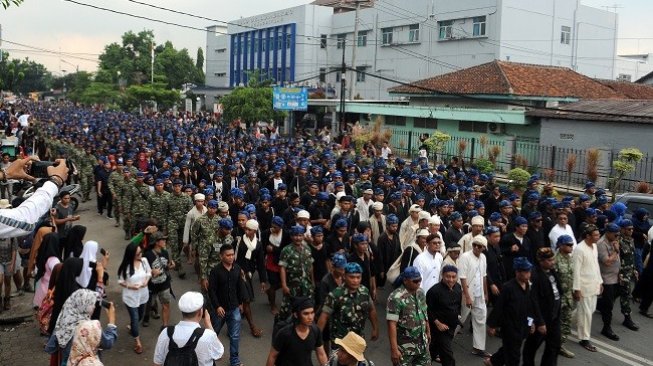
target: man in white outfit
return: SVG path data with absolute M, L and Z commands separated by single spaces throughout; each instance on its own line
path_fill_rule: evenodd
M 574 241 L 574 248 L 576 248 L 577 244 L 574 233 L 571 227 L 568 223 L 568 214 L 565 212 L 561 212 L 557 214 L 556 219 L 557 223 L 550 231 L 548 237 L 550 241 L 550 245 L 554 252 L 557 248 L 557 240 L 560 236 L 564 235 L 568 235 L 572 237 Z
M 426 293 L 434 285 L 440 281 L 440 272 L 442 267 L 443 257 L 440 252 L 440 248 L 442 245 L 442 239 L 438 236 L 434 234 L 430 234 L 426 239 L 426 250 L 417 256 L 413 264 L 421 274 L 422 280 L 420 286 Z
M 596 347 L 590 343 L 590 335 L 592 320 L 592 315 L 596 308 L 598 295 L 602 294 L 602 279 L 598 259 L 598 252 L 596 244 L 600 237 L 599 229 L 593 225 L 589 225 L 583 234 L 584 240 L 580 242 L 572 254 L 573 270 L 573 294 L 574 300 L 578 302 L 577 311 L 577 330 L 580 345 L 592 352 L 596 352 Z
M 483 252 L 487 247 L 487 240 L 483 235 L 478 235 L 472 239 L 472 250 L 464 253 L 460 257 L 458 261 L 459 275 L 461 282 L 463 294 L 463 300 L 461 312 L 461 323 L 464 323 L 471 312 L 471 321 L 473 332 L 473 345 L 472 354 L 486 358 L 492 356 L 485 351 L 486 335 L 486 320 L 487 316 L 486 299 L 488 295 L 487 282 L 487 265 L 486 258 Z
M 399 234 L 401 249 L 405 249 L 415 238 L 415 235 L 419 227 L 419 214 L 422 210 L 420 206 L 414 203 L 409 209 L 409 214 L 410 216 L 403 221 L 400 227 Z
M 463 236 L 458 242 L 462 249 L 463 254 L 464 253 L 472 250 L 472 239 L 477 236 L 482 234 L 483 232 L 485 221 L 483 217 L 479 215 L 472 218 L 471 223 L 471 231 Z

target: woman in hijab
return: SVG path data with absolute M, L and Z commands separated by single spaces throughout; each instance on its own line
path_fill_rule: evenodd
M 31 275 L 36 267 L 37 258 L 38 252 L 39 254 L 41 244 L 43 241 L 44 236 L 50 233 L 56 232 L 56 226 L 52 224 L 52 220 L 43 220 L 35 230 L 35 234 L 33 239 L 28 261 L 27 269 L 28 268 L 27 273 Z M 59 248 L 60 251 L 63 248 Z M 59 255 L 61 254 L 59 251 Z
M 104 267 L 101 262 L 97 262 L 98 242 L 90 240 L 84 244 L 80 257 L 84 262 L 82 272 L 76 279 L 77 283 L 83 288 L 86 288 L 97 292 L 100 299 L 104 296 L 104 282 L 105 278 Z M 101 309 L 98 303 L 92 315 L 91 319 L 100 319 Z
M 85 226 L 80 225 L 76 225 L 71 228 L 68 233 L 65 241 L 64 248 L 64 259 L 72 256 L 76 257 L 80 257 L 83 250 L 83 240 L 87 230 Z
M 59 257 L 60 251 L 58 233 L 49 233 L 44 236 L 37 257 L 37 273 L 35 279 L 36 283 L 35 294 L 33 300 L 33 304 L 35 307 L 39 307 L 47 293 L 50 279 L 53 270 L 56 265 L 61 262 Z
M 646 256 L 646 248 L 648 247 L 648 243 L 651 238 L 647 237 L 648 233 L 651 228 L 649 221 L 649 211 L 640 207 L 633 212 L 632 219 L 634 228 L 633 235 L 635 250 L 635 264 L 637 272 L 641 275 L 643 271 L 643 261 Z
M 81 274 L 83 265 L 83 259 L 73 257 L 65 260 L 63 264 L 55 285 L 53 310 L 48 328 L 48 333 L 52 334 L 56 324 L 57 319 L 63 307 L 65 302 L 70 296 L 74 292 L 80 288 L 79 284 L 74 279 Z
M 115 322 L 115 306 L 111 303 L 110 307 L 106 309 L 109 321 L 109 323 L 103 332 L 101 328 L 101 323 L 97 320 L 86 320 L 80 321 L 75 329 L 72 344 L 68 361 L 68 366 L 104 366 L 99 358 L 98 349 L 100 348 L 104 350 L 111 349 L 117 337 Z

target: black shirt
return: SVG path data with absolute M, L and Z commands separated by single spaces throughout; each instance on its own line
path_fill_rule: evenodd
M 158 276 L 154 277 L 149 281 L 148 286 L 152 293 L 157 293 L 166 289 L 170 288 L 170 277 L 168 271 L 168 265 L 170 261 L 168 252 L 163 248 L 159 254 L 153 249 L 146 251 L 145 256 L 150 264 L 151 268 L 163 271 Z
M 244 284 L 241 274 L 241 270 L 239 266 L 234 263 L 232 268 L 228 271 L 221 262 L 211 270 L 209 277 L 209 289 L 208 293 L 214 310 L 222 306 L 226 311 L 230 311 L 236 308 L 243 303 L 243 297 L 245 293 Z
M 528 317 L 536 319 L 534 305 L 532 302 L 530 286 L 527 284 L 525 288 L 522 288 L 515 278 L 505 283 L 497 301 L 487 321 L 487 325 L 493 328 L 501 328 L 502 333 L 502 337 L 509 337 L 512 339 L 525 339 L 529 332 L 528 321 Z
M 426 295 L 426 300 L 428 311 L 429 324 L 432 330 L 437 329 L 433 323 L 436 319 L 440 322 L 446 324 L 449 328 L 448 333 L 453 335 L 456 327 L 459 323 L 458 315 L 460 314 L 462 294 L 461 284 L 455 283 L 451 290 L 445 283 L 440 282 L 430 288 Z
M 298 336 L 294 325 L 289 325 L 279 330 L 273 341 L 272 347 L 279 352 L 275 365 L 280 366 L 312 366 L 311 355 L 317 348 L 323 346 L 321 330 L 315 325 L 311 325 L 307 336 L 304 340 Z

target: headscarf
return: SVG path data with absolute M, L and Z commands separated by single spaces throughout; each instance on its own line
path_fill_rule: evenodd
M 64 250 L 64 259 L 70 257 L 71 255 L 75 257 L 80 257 L 83 250 L 83 245 L 82 241 L 87 230 L 86 226 L 79 225 L 75 225 L 69 230 L 65 241 Z
M 97 320 L 85 320 L 78 323 L 77 327 L 75 328 L 73 341 L 68 362 L 69 365 L 74 366 L 103 366 L 102 362 L 97 357 L 96 353 L 100 343 L 102 331 L 100 322 Z
M 651 226 L 648 221 L 643 218 L 650 213 L 646 209 L 642 208 L 637 208 L 633 213 L 631 218 L 634 227 L 638 229 L 639 231 L 647 234 Z
M 80 321 L 86 320 L 90 320 L 90 316 L 94 309 L 97 298 L 96 292 L 86 289 L 79 289 L 72 294 L 65 302 L 61 312 L 57 319 L 54 331 L 58 343 L 61 348 L 65 348 L 72 338 L 76 327 Z
M 46 270 L 46 263 L 50 257 L 58 257 L 60 254 L 59 238 L 57 233 L 47 233 L 44 237 L 38 253 L 36 262 L 37 268 L 37 273 L 35 279 L 38 280 L 45 274 Z
M 55 285 L 54 301 L 51 319 L 48 328 L 48 333 L 53 333 L 57 318 L 61 311 L 65 302 L 71 294 L 81 287 L 74 279 L 82 273 L 83 261 L 81 258 L 76 258 L 72 257 L 65 260 L 62 266 Z
M 83 266 L 81 274 L 76 278 L 77 283 L 83 288 L 87 288 L 89 284 L 92 274 L 93 269 L 90 267 L 90 263 L 96 263 L 97 259 L 98 243 L 95 241 L 89 240 L 83 245 L 83 249 L 80 258 L 84 261 Z

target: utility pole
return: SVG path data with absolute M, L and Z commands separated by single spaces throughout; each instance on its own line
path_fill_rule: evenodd
M 358 41 L 359 14 L 360 6 L 361 2 L 366 2 L 366 0 L 353 0 L 356 4 L 353 39 L 352 54 L 352 63 L 351 61 L 352 75 L 351 84 L 349 92 L 349 99 L 354 100 L 355 86 L 357 78 L 356 63 L 356 49 Z
M 619 4 L 615 4 L 611 6 L 604 6 L 608 12 L 610 8 L 615 12 L 614 29 L 614 39 L 613 43 L 614 51 L 614 55 L 612 55 L 612 79 L 616 79 L 617 75 L 616 74 L 616 67 L 617 45 L 617 39 L 618 29 L 617 31 L 618 23 L 618 17 L 617 10 L 624 7 Z
M 341 84 L 340 93 L 340 122 L 339 133 L 343 132 L 343 127 L 346 127 L 345 114 L 345 109 L 346 105 L 345 101 L 346 83 L 346 71 L 347 69 L 345 61 L 345 52 L 346 38 L 342 44 L 342 54 L 341 75 L 340 79 Z
M 154 44 L 152 40 L 151 45 L 151 83 L 153 86 L 154 70 Z

